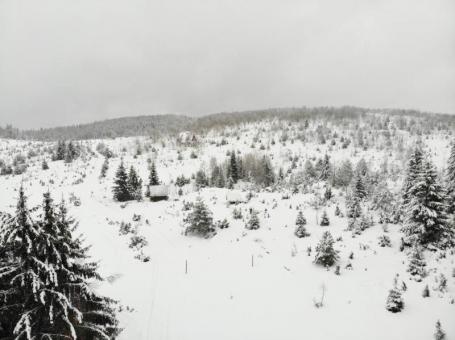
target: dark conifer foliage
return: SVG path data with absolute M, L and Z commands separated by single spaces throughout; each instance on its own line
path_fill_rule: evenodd
M 403 228 L 406 243 L 410 245 L 414 244 L 439 246 L 444 247 L 453 244 L 454 231 L 448 222 L 445 192 L 440 183 L 435 170 L 432 164 L 428 159 L 423 159 L 421 163 L 420 169 L 416 170 L 408 186 L 404 188 L 408 192 L 404 194 L 404 199 L 407 203 L 405 207 L 406 214 L 405 221 Z
M 151 186 L 155 185 L 159 185 L 160 183 L 156 168 L 155 162 L 152 162 L 150 170 L 149 179 L 149 185 Z
M 57 214 L 50 193 L 44 193 L 43 211 L 38 222 L 31 217 L 35 209 L 28 209 L 24 192 L 21 186 L 15 216 L 6 215 L 0 228 L 0 248 L 3 255 L 0 261 L 0 337 L 8 339 L 85 339 L 89 340 L 114 338 L 119 331 L 111 300 L 98 296 L 92 292 L 87 283 L 87 279 L 100 279 L 96 264 L 87 262 L 86 248 L 82 248 L 80 240 L 72 238 L 72 220 L 66 218 L 66 209 L 63 202 Z
M 116 172 L 115 178 L 114 182 L 113 193 L 114 200 L 121 202 L 131 200 L 131 196 L 128 185 L 128 176 L 124 166 L 123 160 L 122 160 Z

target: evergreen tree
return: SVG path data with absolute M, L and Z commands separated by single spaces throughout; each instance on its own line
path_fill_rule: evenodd
M 306 178 L 311 180 L 312 179 L 316 178 L 317 174 L 312 162 L 310 161 L 312 160 L 307 159 L 304 166 L 304 171 Z
M 326 153 L 322 162 L 320 172 L 319 179 L 324 181 L 328 179 L 330 177 L 331 173 L 331 165 L 329 157 Z
M 417 245 L 414 245 L 413 249 L 410 255 L 410 258 L 408 268 L 408 272 L 414 277 L 416 281 L 421 282 L 422 278 L 426 276 L 425 266 L 426 266 L 425 260 L 424 260 L 421 248 Z
M 105 159 L 102 165 L 100 174 L 100 178 L 105 178 L 109 167 L 109 158 L 107 157 L 105 157 Z
M 330 186 L 328 184 L 325 188 L 324 197 L 326 201 L 330 200 L 332 197 L 332 191 Z
M 228 177 L 232 178 L 233 182 L 236 183 L 238 182 L 239 176 L 237 162 L 236 156 L 234 150 L 232 150 L 230 154 L 230 160 L 228 168 Z
M 330 232 L 327 231 L 323 233 L 322 238 L 316 248 L 316 253 L 314 261 L 317 265 L 318 264 L 325 266 L 331 266 L 336 263 L 339 257 L 338 255 L 338 251 L 335 250 L 333 246 L 334 244 L 334 240 Z
M 326 211 L 324 210 L 321 217 L 320 226 L 329 226 L 330 224 L 330 222 Z
M 391 312 L 394 313 L 400 312 L 404 307 L 404 303 L 402 297 L 402 295 L 400 291 L 397 287 L 397 283 L 395 278 L 394 285 L 394 286 L 389 292 L 386 303 L 386 309 Z
M 96 340 L 101 338 L 114 339 L 119 334 L 121 330 L 118 326 L 118 321 L 115 314 L 115 301 L 109 298 L 98 295 L 90 288 L 90 282 L 103 280 L 98 273 L 98 263 L 91 261 L 87 253 L 90 248 L 84 246 L 81 238 L 73 236 L 77 228 L 77 224 L 75 220 L 68 216 L 65 203 L 63 199 L 58 208 L 55 218 L 59 233 L 60 242 L 56 246 L 60 255 L 60 264 L 57 273 L 59 280 L 62 293 L 69 297 L 73 305 L 79 310 L 82 315 L 82 322 L 74 327 L 78 339 Z
M 0 275 L 6 284 L 0 284 L 0 320 L 0 337 L 8 339 L 47 339 L 51 340 L 66 339 L 81 339 L 94 340 L 102 338 L 107 339 L 113 338 L 119 332 L 114 312 L 108 299 L 99 297 L 91 292 L 87 280 L 100 278 L 96 272 L 96 264 L 84 263 L 86 249 L 80 248 L 80 242 L 72 239 L 71 228 L 63 228 L 62 221 L 55 212 L 54 205 L 49 193 L 44 194 L 42 220 L 36 223 L 30 216 L 31 211 L 27 208 L 25 195 L 21 187 L 15 216 L 8 216 L 0 229 L 1 249 L 6 249 L 7 256 L 0 261 Z
M 160 183 L 159 178 L 157 173 L 156 168 L 155 162 L 154 161 L 151 165 L 149 177 L 149 184 L 150 186 L 159 185 Z
M 31 331 L 32 310 L 36 307 L 39 295 L 45 288 L 42 271 L 49 269 L 40 261 L 37 255 L 36 241 L 40 234 L 39 226 L 30 216 L 30 211 L 27 206 L 27 199 L 21 185 L 15 215 L 4 215 L 0 229 L 0 263 L 0 338 L 11 339 L 18 335 L 23 332 L 27 340 L 31 338 Z
M 245 226 L 246 229 L 251 230 L 255 230 L 260 228 L 260 223 L 257 210 L 252 209 L 250 215 L 249 219 L 247 222 Z
M 194 204 L 192 210 L 185 219 L 184 222 L 186 224 L 185 235 L 191 234 L 206 237 L 210 235 L 214 230 L 212 213 L 210 211 L 200 197 L 198 198 Z
M 262 160 L 263 165 L 264 169 L 264 178 L 263 182 L 265 187 L 268 187 L 275 183 L 275 177 L 271 163 L 269 159 L 264 156 Z
M 405 177 L 402 192 L 402 203 L 405 207 L 409 203 L 411 196 L 412 196 L 410 192 L 412 188 L 415 184 L 420 173 L 422 168 L 423 153 L 420 147 L 416 147 L 410 156 L 408 163 Z
M 355 219 L 361 216 L 362 215 L 362 211 L 360 202 L 360 198 L 356 197 L 358 196 L 354 196 L 347 200 L 347 217 Z
M 54 155 L 54 160 L 64 160 L 66 155 L 66 145 L 64 141 L 58 141 L 57 144 L 56 151 Z
M 66 148 L 65 161 L 67 163 L 71 163 L 77 156 L 77 151 L 72 141 L 69 141 Z
M 201 169 L 197 171 L 195 181 L 197 187 L 199 188 L 203 188 L 208 186 L 208 180 L 204 170 Z
M 349 186 L 351 182 L 354 175 L 353 168 L 351 161 L 348 159 L 343 162 L 339 170 L 338 170 L 336 178 L 337 184 L 345 188 Z
M 113 193 L 114 200 L 121 202 L 127 201 L 131 199 L 130 190 L 129 192 L 128 183 L 128 176 L 125 169 L 124 164 L 122 159 L 121 162 L 117 170 L 114 182 Z
M 447 196 L 447 212 L 450 214 L 455 214 L 455 143 L 453 143 L 450 154 L 448 162 L 447 172 L 446 174 Z
M 296 224 L 296 228 L 294 233 L 298 238 L 302 238 L 310 235 L 307 231 L 305 226 L 307 222 L 302 212 L 303 211 L 299 211 L 295 224 Z
M 142 181 L 137 174 L 136 170 L 132 165 L 128 174 L 127 185 L 130 197 L 139 201 L 142 199 Z
M 352 189 L 352 193 L 353 197 L 356 197 L 360 199 L 358 200 L 362 200 L 367 196 L 367 192 L 364 183 L 363 178 L 358 171 L 356 173 L 352 183 L 353 185 Z
M 416 175 L 415 181 L 408 191 L 408 202 L 405 207 L 406 211 L 405 223 L 402 229 L 405 235 L 405 242 L 410 245 L 417 243 L 423 245 L 432 244 L 442 246 L 450 245 L 453 241 L 453 228 L 448 224 L 447 219 L 444 190 L 439 183 L 435 169 L 429 160 L 422 161 L 421 169 Z

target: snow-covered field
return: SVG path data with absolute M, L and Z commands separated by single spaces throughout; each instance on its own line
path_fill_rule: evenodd
M 95 288 L 100 292 L 118 300 L 123 307 L 119 315 L 123 331 L 119 338 L 123 340 L 212 340 L 264 340 L 331 339 L 424 340 L 433 338 L 435 322 L 440 319 L 448 339 L 455 339 L 455 279 L 453 275 L 455 260 L 454 252 L 441 259 L 438 252 L 425 252 L 428 274 L 421 283 L 411 280 L 407 270 L 408 259 L 405 252 L 400 252 L 400 226 L 389 223 L 387 233 L 392 243 L 392 247 L 379 247 L 378 237 L 384 234 L 384 225 L 377 223 L 356 237 L 346 230 L 348 220 L 334 215 L 336 204 L 345 212 L 343 190 L 333 190 L 334 196 L 325 206 L 331 225 L 322 228 L 317 222 L 323 209 L 316 211 L 310 203 L 315 199 L 312 193 L 297 193 L 283 199 L 283 192 L 256 191 L 251 200 L 234 206 L 227 203 L 228 189 L 210 188 L 196 190 L 193 185 L 186 186 L 182 197 L 173 192 L 169 200 L 157 202 L 133 201 L 123 204 L 113 201 L 111 189 L 115 172 L 121 157 L 111 158 L 106 178 L 99 178 L 103 157 L 96 153 L 93 157 L 80 158 L 69 164 L 62 161 L 49 162 L 50 170 L 41 170 L 41 158 L 37 157 L 24 175 L 0 177 L 0 211 L 12 211 L 16 202 L 18 187 L 22 181 L 31 206 L 41 203 L 43 192 L 49 189 L 57 202 L 62 196 L 68 201 L 72 193 L 81 200 L 81 205 L 69 207 L 69 213 L 79 221 L 78 230 L 92 247 L 89 254 L 99 262 L 102 275 L 108 279 Z M 183 173 L 188 178 L 201 167 L 208 168 L 212 156 L 223 162 L 229 150 L 265 153 L 271 156 L 274 166 L 289 167 L 289 155 L 302 158 L 321 157 L 327 152 L 333 161 L 350 158 L 354 164 L 363 156 L 372 168 L 377 168 L 388 154 L 389 167 L 404 168 L 403 160 L 389 151 L 349 147 L 345 149 L 297 141 L 270 145 L 257 127 L 256 133 L 242 134 L 240 138 L 227 138 L 229 144 L 218 146 L 207 141 L 217 139 L 215 132 L 197 147 L 198 159 L 189 158 L 192 147 L 178 147 L 170 141 L 164 146 L 144 138 L 124 138 L 102 141 L 122 157 L 127 168 L 134 164 L 144 182 L 148 179 L 147 158 L 155 159 L 160 180 L 167 184 Z M 231 227 L 217 231 L 214 237 L 207 239 L 183 235 L 184 202 L 193 202 L 200 196 L 213 213 L 214 220 L 228 219 Z M 335 248 L 340 251 L 340 275 L 336 275 L 333 267 L 328 270 L 313 263 L 315 248 L 325 230 L 330 231 L 336 241 Z M 385 308 L 386 298 L 397 273 L 400 287 L 404 281 L 408 289 L 403 293 L 405 308 L 401 313 L 390 313 Z M 134 257 L 140 252 L 129 247 L 130 235 L 120 235 L 120 222 L 129 222 L 148 243 L 141 252 L 151 260 L 145 263 Z M 434 134 L 426 143 L 439 170 L 447 160 L 449 140 Z M 2 158 L 8 158 L 13 150 L 24 153 L 35 144 L 16 141 L 0 141 Z M 294 233 L 298 209 L 306 216 L 309 237 L 297 238 Z M 258 211 L 261 227 L 257 230 L 246 230 L 244 221 L 250 207 Z M 146 151 L 134 158 L 137 141 L 155 146 L 158 152 Z M 448 278 L 448 290 L 444 293 L 434 290 L 441 272 Z M 251 139 L 258 136 L 269 149 L 250 149 Z M 233 208 L 244 211 L 244 219 L 232 219 Z M 430 288 L 430 297 L 422 298 L 422 291 L 427 283 Z M 321 299 L 324 290 L 324 306 L 316 309 L 315 302 Z M 100 141 L 86 141 L 94 151 Z M 177 149 L 182 150 L 183 160 L 177 160 Z M 412 145 L 412 139 L 405 139 L 405 147 Z M 132 221 L 135 214 L 140 216 L 139 221 Z M 353 269 L 345 268 L 350 263 Z

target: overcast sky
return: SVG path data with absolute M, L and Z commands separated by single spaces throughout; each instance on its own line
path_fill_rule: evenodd
M 130 115 L 176 113 L 195 115 L 214 112 L 289 106 L 352 105 L 371 107 L 389 107 L 412 108 L 438 112 L 455 113 L 455 0 L 445 0 L 180 0 L 0 0 L 0 126 L 9 123 L 22 128 L 56 126 Z

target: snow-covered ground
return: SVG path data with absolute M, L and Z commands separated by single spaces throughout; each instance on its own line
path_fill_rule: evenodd
M 280 192 L 258 192 L 249 202 L 230 207 L 226 202 L 227 189 L 208 188 L 197 191 L 189 185 L 182 197 L 173 195 L 170 200 L 161 202 L 131 201 L 124 206 L 112 199 L 111 188 L 120 157 L 111 158 L 107 178 L 99 179 L 103 157 L 97 155 L 86 160 L 79 159 L 70 164 L 49 161 L 50 170 L 42 171 L 39 156 L 23 176 L 0 176 L 0 211 L 11 211 L 15 206 L 18 188 L 22 180 L 31 206 L 40 204 L 43 192 L 49 188 L 57 202 L 62 196 L 68 201 L 71 193 L 80 198 L 82 205 L 70 207 L 69 211 L 79 222 L 79 231 L 92 246 L 90 253 L 99 262 L 102 275 L 109 278 L 96 288 L 101 293 L 119 300 L 124 309 L 119 315 L 123 331 L 119 338 L 123 340 L 193 340 L 240 340 L 355 339 L 422 340 L 432 338 L 436 321 L 440 320 L 449 340 L 455 338 L 455 279 L 453 275 L 455 260 L 453 253 L 441 258 L 435 253 L 426 253 L 428 276 L 418 283 L 411 279 L 406 270 L 408 262 L 406 254 L 399 251 L 400 226 L 389 224 L 387 233 L 392 240 L 392 247 L 379 247 L 378 237 L 384 234 L 383 225 L 377 223 L 356 237 L 346 230 L 347 219 L 334 216 L 336 203 L 345 211 L 343 192 L 334 189 L 335 198 L 326 207 L 331 226 L 321 227 L 317 223 L 318 212 L 311 207 L 313 195 L 300 193 L 283 200 Z M 202 166 L 208 167 L 211 157 L 224 161 L 227 151 L 260 152 L 272 155 L 275 166 L 287 166 L 289 155 L 303 158 L 322 157 L 327 151 L 334 161 L 349 157 L 354 163 L 363 157 L 376 168 L 391 151 L 333 147 L 297 141 L 270 145 L 266 137 L 258 137 L 269 149 L 259 151 L 259 142 L 254 150 L 250 148 L 251 140 L 258 133 L 230 139 L 228 144 L 219 146 L 209 143 L 217 135 L 209 136 L 198 148 L 198 159 L 190 159 L 191 148 L 182 148 L 183 161 L 177 160 L 177 145 L 154 143 L 159 152 L 147 152 L 133 158 L 136 142 L 151 143 L 147 138 L 124 138 L 102 141 L 123 157 L 126 166 L 134 165 L 145 182 L 148 178 L 147 157 L 155 158 L 160 179 L 167 184 L 183 173 L 187 178 Z M 192 202 L 201 196 L 217 220 L 227 218 L 231 226 L 208 239 L 183 235 L 183 202 Z M 326 229 L 336 238 L 335 248 L 340 251 L 341 275 L 335 275 L 333 267 L 328 270 L 313 263 L 315 247 Z M 401 313 L 392 314 L 385 309 L 386 299 L 396 274 L 408 286 L 403 295 L 405 307 Z M 142 249 L 143 255 L 150 256 L 150 262 L 143 262 L 134 257 L 139 252 L 128 247 L 131 235 L 119 235 L 120 222 L 130 222 L 149 244 Z M 446 162 L 449 141 L 435 134 L 426 142 L 438 167 Z M 231 218 L 234 207 L 241 208 L 245 215 L 251 207 L 259 211 L 261 226 L 258 230 L 245 230 L 245 221 Z M 32 142 L 0 141 L 2 158 L 9 158 L 15 151 L 26 153 Z M 293 235 L 298 209 L 302 210 L 308 222 L 307 229 L 312 236 L 300 239 Z M 445 294 L 433 290 L 440 272 L 448 278 L 448 290 Z M 393 154 L 388 161 L 398 167 L 403 167 L 403 161 Z M 421 294 L 426 283 L 430 288 L 430 298 L 423 298 Z M 313 302 L 320 300 L 324 290 L 324 307 L 316 308 Z M 99 141 L 86 142 L 94 149 Z M 132 221 L 135 214 L 140 216 L 140 221 Z M 352 270 L 346 269 L 348 263 L 352 263 Z M 348 259 L 352 251 L 355 258 Z M 404 142 L 411 145 L 411 138 Z

